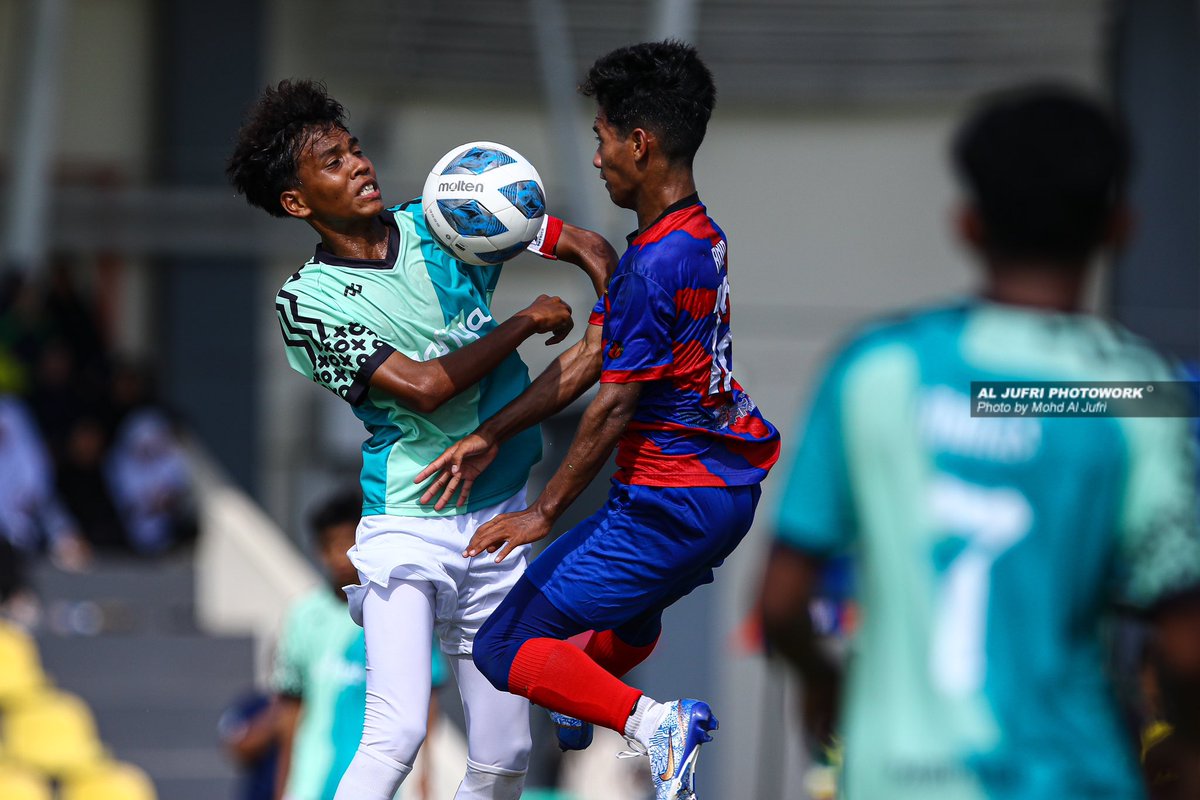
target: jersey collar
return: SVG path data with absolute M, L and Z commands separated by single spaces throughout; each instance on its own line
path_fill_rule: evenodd
M 360 259 L 339 257 L 330 252 L 319 242 L 315 247 L 314 260 L 325 265 L 361 269 L 389 269 L 394 265 L 399 253 L 400 237 L 399 231 L 393 215 L 386 212 L 378 216 L 388 228 L 388 243 L 386 256 L 382 259 Z
M 669 206 L 649 225 L 642 231 L 635 230 L 626 236 L 628 246 L 633 244 L 637 238 L 651 230 L 669 216 L 677 212 L 701 203 L 697 191 L 693 193 L 677 201 Z

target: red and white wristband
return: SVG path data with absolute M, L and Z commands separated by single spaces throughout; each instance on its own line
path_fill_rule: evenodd
M 547 214 L 543 217 L 543 222 L 537 234 L 527 247 L 528 251 L 543 258 L 550 260 L 558 260 L 556 249 L 563 227 L 563 220 Z

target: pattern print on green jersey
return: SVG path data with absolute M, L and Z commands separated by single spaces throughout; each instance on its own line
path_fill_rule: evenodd
M 381 352 L 389 354 L 393 351 L 375 332 L 358 323 L 335 325 L 330 331 L 319 318 L 306 316 L 299 310 L 299 297 L 283 288 L 277 295 L 276 309 L 286 346 L 301 350 L 309 358 L 311 379 L 351 403 L 356 405 L 366 387 L 360 383 L 356 385 L 355 378 L 359 371 Z M 298 272 L 291 280 L 300 278 Z

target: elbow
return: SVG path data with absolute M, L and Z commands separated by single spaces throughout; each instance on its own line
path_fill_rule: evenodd
M 615 268 L 618 260 L 616 251 L 606 239 L 596 232 L 580 228 L 574 228 L 574 235 L 566 242 L 569 252 L 562 252 L 560 256 L 581 266 L 588 272 L 594 275 L 605 287 Z
M 420 414 L 428 414 L 436 411 L 457 394 L 452 385 L 441 376 L 433 375 L 414 383 L 408 387 L 404 394 L 404 402 L 412 410 Z
M 584 239 L 583 246 L 589 259 L 602 267 L 607 277 L 611 275 L 618 261 L 617 253 L 610 243 L 604 237 L 597 233 L 588 231 L 589 235 Z

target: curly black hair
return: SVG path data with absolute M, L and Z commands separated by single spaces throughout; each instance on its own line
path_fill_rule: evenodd
M 297 173 L 299 155 L 310 139 L 335 129 L 346 130 L 344 107 L 330 97 L 323 83 L 306 80 L 283 80 L 273 87 L 267 87 L 238 133 L 235 148 L 226 166 L 226 174 L 238 193 L 244 195 L 250 205 L 260 207 L 275 217 L 287 217 L 279 198 L 282 193 L 299 185 Z
M 962 125 L 952 143 L 951 154 L 959 176 L 984 223 L 985 247 L 992 255 L 1010 258 L 1041 258 L 1065 264 L 1085 261 L 1102 242 L 1114 211 L 1125 199 L 1131 163 L 1131 146 L 1125 126 L 1106 104 L 1074 87 L 1050 82 L 1016 87 L 985 97 Z
M 694 47 L 675 39 L 643 43 L 617 49 L 596 59 L 578 90 L 585 96 L 594 98 L 610 124 L 620 133 L 626 134 L 639 126 L 658 136 L 668 160 L 690 164 L 703 141 L 716 98 L 716 90 L 711 72 L 699 57 Z

